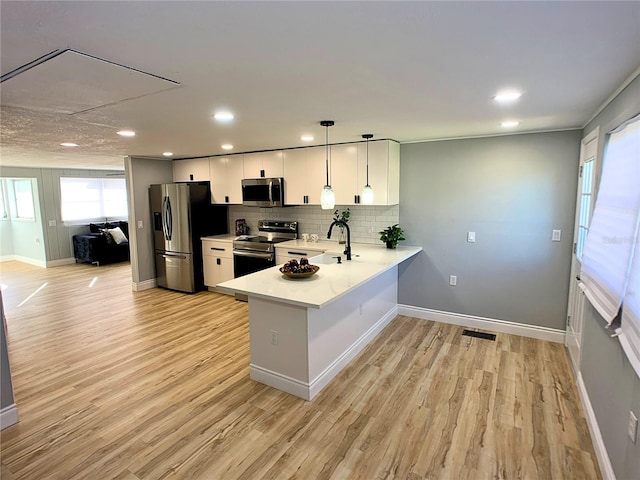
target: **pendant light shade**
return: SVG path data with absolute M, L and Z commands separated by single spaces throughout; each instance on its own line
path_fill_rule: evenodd
M 366 139 L 367 150 L 366 157 L 366 184 L 363 189 L 361 196 L 361 203 L 367 205 L 373 204 L 374 198 L 373 188 L 369 185 L 369 179 L 368 175 L 369 171 L 368 158 L 369 160 L 369 150 L 368 146 L 369 142 L 369 139 L 374 136 L 371 134 L 363 134 L 362 137 Z
M 335 122 L 330 120 L 325 120 L 320 122 L 321 126 L 326 127 L 326 183 L 321 193 L 321 208 L 324 210 L 329 210 L 335 208 L 335 195 L 329 181 L 329 153 L 328 130 L 329 127 L 334 125 Z

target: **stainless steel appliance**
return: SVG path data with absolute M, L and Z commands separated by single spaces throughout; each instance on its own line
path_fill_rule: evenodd
M 200 237 L 210 235 L 228 233 L 227 207 L 210 204 L 210 182 L 190 182 L 183 183 L 150 185 L 149 189 L 153 226 L 154 246 L 157 286 L 190 293 L 204 289 L 202 252 Z
M 276 177 L 274 178 L 255 178 L 242 180 L 242 197 L 243 205 L 249 206 L 270 207 L 279 207 L 284 206 L 284 179 Z
M 247 235 L 239 237 L 233 242 L 234 264 L 234 276 L 237 278 L 270 267 L 275 266 L 275 244 L 285 241 L 297 238 L 298 228 L 298 221 L 278 221 L 260 220 L 258 235 L 252 236 Z

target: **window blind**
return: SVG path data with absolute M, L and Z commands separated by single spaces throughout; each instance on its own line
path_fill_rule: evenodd
M 640 165 L 640 114 L 612 132 L 605 152 L 603 171 L 590 230 L 585 245 L 581 275 L 586 297 L 609 324 L 622 309 L 621 326 L 618 332 L 621 344 L 635 371 L 640 377 Z

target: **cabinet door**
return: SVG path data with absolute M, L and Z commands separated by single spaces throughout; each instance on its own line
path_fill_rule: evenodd
M 214 157 L 210 159 L 210 171 L 211 193 L 211 203 L 216 204 L 222 204 L 227 203 L 226 200 L 229 195 L 227 176 L 227 169 L 228 157 Z
M 233 258 L 229 258 L 213 256 L 203 256 L 204 268 L 204 284 L 210 287 L 214 287 L 217 284 L 234 278 L 233 263 Z
M 267 175 L 261 175 L 263 168 L 263 152 L 256 152 L 258 153 L 243 154 L 244 174 L 244 178 L 259 178 Z
M 336 205 L 351 205 L 355 204 L 355 195 L 359 194 L 357 187 L 358 175 L 358 144 L 331 145 L 330 172 L 331 174 L 330 181 L 336 197 Z
M 285 179 L 285 203 L 291 205 L 300 205 L 304 204 L 305 196 L 309 195 L 307 184 L 307 179 L 309 174 L 307 170 L 307 153 L 305 148 L 286 150 L 284 153 L 284 170 L 283 174 Z
M 283 150 L 278 150 L 280 151 L 264 152 L 262 156 L 262 168 L 265 173 L 265 177 L 283 177 L 284 173 L 283 160 Z
M 227 182 L 227 194 L 229 197 L 229 204 L 242 204 L 242 189 L 241 182 L 244 177 L 243 157 L 241 154 L 228 157 L 227 166 L 226 164 Z
M 387 205 L 388 199 L 388 178 L 389 158 L 388 153 L 389 141 L 369 141 L 369 181 L 374 193 L 374 200 L 373 205 Z M 366 184 L 367 178 L 366 172 L 367 158 L 367 147 L 365 142 L 358 145 L 358 188 L 360 194 Z
M 173 172 L 174 182 L 201 181 L 206 181 L 210 180 L 209 173 L 209 161 L 208 157 L 203 159 L 185 160 L 179 160 L 173 161 Z
M 306 194 L 309 198 L 309 204 L 314 205 L 320 205 L 320 199 L 321 193 L 326 181 L 326 173 L 325 169 L 326 157 L 326 147 L 309 147 L 305 149 L 306 153 L 306 171 L 304 174 L 306 178 Z

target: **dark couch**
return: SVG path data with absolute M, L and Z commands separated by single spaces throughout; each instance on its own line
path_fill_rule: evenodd
M 74 235 L 73 239 L 74 256 L 77 262 L 87 262 L 99 265 L 127 261 L 130 259 L 128 222 L 111 222 L 99 224 L 90 224 L 90 233 Z M 127 240 L 120 244 L 116 243 L 111 236 L 104 229 L 120 227 Z

